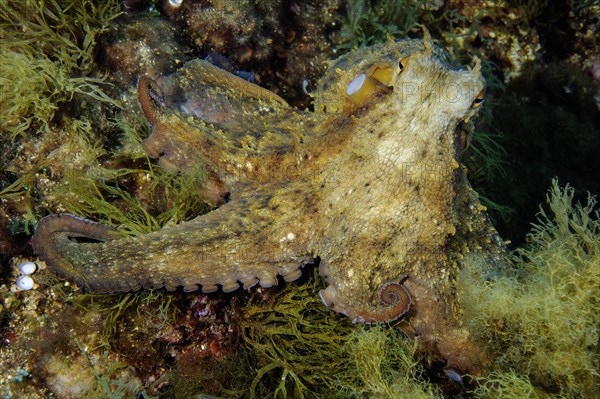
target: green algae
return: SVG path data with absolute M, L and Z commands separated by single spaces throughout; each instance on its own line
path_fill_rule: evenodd
M 18 178 L 0 192 L 0 199 L 18 201 L 25 209 L 25 228 L 29 231 L 44 214 L 44 208 L 38 206 L 42 189 L 39 184 L 44 176 L 57 182 L 44 188 L 44 202 L 82 217 L 92 218 L 121 229 L 125 234 L 134 235 L 155 231 L 168 224 L 175 224 L 210 210 L 204 201 L 198 188 L 206 178 L 205 170 L 197 166 L 175 176 L 154 165 L 140 149 L 142 129 L 138 114 L 127 117 L 118 117 L 113 124 L 117 132 L 121 132 L 122 143 L 109 154 L 106 139 L 95 134 L 91 121 L 84 117 L 77 119 L 65 118 L 66 126 L 62 131 L 49 133 L 47 139 L 58 134 L 56 148 L 28 172 L 20 174 Z M 110 156 L 111 162 L 105 161 Z
M 349 1 L 346 7 L 346 17 L 342 26 L 341 33 L 342 39 L 348 43 L 342 45 L 351 48 L 371 45 L 375 43 L 385 41 L 388 35 L 397 36 L 405 36 L 411 30 L 417 27 L 418 19 L 418 12 L 422 3 L 418 1 L 406 1 L 402 0 L 398 1 L 393 0 L 389 1 L 374 2 L 363 0 Z M 389 12 L 394 9 L 396 12 Z
M 539 17 L 545 10 L 549 4 L 549 0 L 509 0 L 509 3 L 513 3 L 519 12 L 521 18 L 524 24 L 529 25 Z
M 136 293 L 128 293 L 98 296 L 99 295 L 82 295 L 79 301 L 98 301 L 103 320 L 103 329 L 100 337 L 98 346 L 107 349 L 111 349 L 111 343 L 115 340 L 117 335 L 120 330 L 120 325 L 132 314 L 128 313 L 135 311 L 135 318 L 143 320 L 146 328 L 160 329 L 169 323 L 175 321 L 177 315 L 180 311 L 174 304 L 172 295 L 156 290 L 151 289 Z
M 21 231 L 30 233 L 37 220 L 42 216 L 45 203 L 44 178 L 52 179 L 52 175 L 61 169 L 47 161 L 44 151 L 51 152 L 68 139 L 74 141 L 83 137 L 89 137 L 90 126 L 97 124 L 94 108 L 102 104 L 109 108 L 118 108 L 119 104 L 105 93 L 106 76 L 96 70 L 94 61 L 97 36 L 107 29 L 110 22 L 120 14 L 120 3 L 116 0 L 110 0 L 101 4 L 91 1 L 71 2 L 63 0 L 0 2 L 0 107 L 1 111 L 0 124 L 0 161 L 3 165 L 0 176 L 0 198 L 13 215 L 11 222 Z
M 600 5 L 598 5 L 597 1 L 593 0 L 573 0 L 572 5 L 573 11 L 580 16 L 588 13 L 596 18 L 600 18 Z
M 24 232 L 28 234 L 32 233 L 39 217 L 35 211 L 35 199 L 38 195 L 34 188 L 37 177 L 38 170 L 36 169 L 22 174 L 13 182 L 0 191 L 0 200 L 19 201 L 24 210 L 24 215 L 21 221 L 12 220 L 12 229 L 14 234 Z
M 475 398 L 490 399 L 494 398 L 511 399 L 556 399 L 563 398 L 563 396 L 551 394 L 541 389 L 534 386 L 527 376 L 521 376 L 511 370 L 504 372 L 500 372 L 496 371 L 491 373 L 484 379 L 480 381 L 480 384 L 472 393 Z
M 61 0 L 48 0 L 50 1 L 0 2 L 0 36 L 2 40 L 2 51 L 0 51 L 0 78 L 2 113 L 0 128 L 8 133 L 13 141 L 18 136 L 23 136 L 32 129 L 46 131 L 55 120 L 55 114 L 78 95 L 82 95 L 91 99 L 115 104 L 100 88 L 105 78 L 89 76 L 94 66 L 94 50 L 96 42 L 96 36 L 107 29 L 109 22 L 120 14 L 119 1 L 111 0 L 99 5 L 90 1 L 72 2 Z
M 313 276 L 310 283 L 302 286 L 290 285 L 276 293 L 270 304 L 255 303 L 253 299 L 246 306 L 243 313 L 242 338 L 245 347 L 253 353 L 259 366 L 250 387 L 250 397 L 265 397 L 268 393 L 275 397 L 318 397 L 318 392 L 325 393 L 331 388 L 331 374 L 333 370 L 343 371 L 347 365 L 342 355 L 344 345 L 349 339 L 348 334 L 352 328 L 351 324 L 345 320 L 338 320 L 334 314 L 326 309 L 316 295 L 317 287 L 322 284 L 318 276 Z M 271 386 L 276 381 L 275 387 Z
M 229 398 L 300 398 L 337 397 L 333 388 L 336 380 L 331 377 L 348 371 L 348 363 L 344 356 L 345 345 L 350 339 L 350 334 L 355 327 L 345 319 L 340 319 L 324 307 L 315 292 L 323 284 L 315 271 L 304 285 L 288 284 L 278 289 L 254 291 L 240 311 L 239 320 L 239 350 L 235 357 L 218 360 L 211 358 L 200 360 L 193 367 L 186 367 L 175 371 L 173 378 L 173 389 L 168 397 L 177 398 L 193 397 L 199 393 L 225 396 Z
M 191 217 L 206 212 L 209 208 L 203 200 L 199 190 L 205 177 L 204 169 L 195 168 L 178 175 L 170 174 L 151 164 L 148 159 L 139 169 L 125 168 L 107 168 L 96 162 L 96 167 L 83 173 L 78 167 L 64 167 L 61 183 L 50 193 L 73 214 L 88 218 L 93 218 L 109 225 L 117 226 L 124 232 L 131 235 L 142 234 L 157 230 L 168 224 L 174 224 L 187 220 Z M 132 194 L 130 186 L 136 182 L 140 183 L 143 191 Z
M 598 345 L 600 317 L 597 311 L 600 295 L 600 220 L 595 199 L 589 196 L 585 205 L 573 203 L 574 189 L 567 185 L 562 189 L 555 179 L 547 199 L 550 213 L 542 207 L 528 237 L 530 244 L 515 251 L 513 261 L 514 268 L 500 275 L 486 275 L 486 266 L 476 259 L 468 261 L 459 286 L 465 322 L 490 349 L 496 372 L 484 380 L 479 392 L 481 397 L 494 397 L 493 391 L 499 389 L 521 389 L 528 384 L 537 390 L 567 398 L 592 397 L 598 385 L 599 349 Z M 518 380 L 510 375 L 511 371 L 517 374 Z M 528 397 L 544 397 L 531 393 Z M 515 393 L 505 397 L 519 397 Z
M 441 398 L 436 386 L 424 380 L 424 359 L 416 353 L 416 343 L 406 337 L 394 326 L 369 326 L 355 325 L 325 308 L 315 293 L 323 284 L 317 270 L 313 271 L 303 284 L 287 284 L 280 289 L 260 290 L 252 293 L 247 303 L 242 307 L 239 322 L 239 349 L 235 357 L 199 359 L 191 365 L 175 370 L 171 377 L 172 389 L 166 397 L 173 398 L 190 398 L 203 393 L 231 398 L 398 398 L 402 397 L 421 398 Z
M 324 307 L 315 292 L 323 284 L 316 270 L 307 283 L 299 286 L 291 284 L 274 295 L 271 306 L 258 305 L 252 299 L 244 309 L 244 315 L 242 342 L 255 359 L 256 372 L 250 387 L 250 397 L 345 398 L 395 398 L 406 393 L 413 398 L 433 398 L 438 397 L 433 386 L 421 379 L 423 371 L 421 357 L 415 356 L 416 344 L 392 326 L 357 326 L 334 314 Z
M 111 379 L 105 376 L 98 376 L 97 382 L 99 387 L 94 392 L 90 393 L 95 399 L 137 399 L 141 398 L 144 399 L 159 398 L 156 396 L 149 396 L 138 381 L 129 381 L 123 378 L 117 378 Z
M 86 396 L 96 399 L 158 399 L 158 396 L 149 396 L 141 382 L 138 378 L 125 377 L 121 375 L 121 371 L 128 368 L 128 364 L 124 362 L 114 362 L 109 363 L 105 370 L 101 372 L 97 371 L 87 355 L 84 349 L 80 348 L 83 355 L 88 361 L 89 367 L 95 378 L 95 386 L 86 392 Z
M 412 341 L 404 336 L 396 329 L 384 326 L 377 327 L 356 329 L 351 335 L 344 348 L 346 357 L 350 362 L 350 373 L 337 381 L 341 396 L 347 398 L 403 398 L 426 399 L 443 398 L 442 394 L 435 386 L 424 380 L 425 373 L 421 357 L 416 351 L 416 342 Z M 354 375 L 355 379 L 349 379 L 349 375 Z
M 383 42 L 390 36 L 397 37 L 405 37 L 411 32 L 415 31 L 420 24 L 425 25 L 430 28 L 436 25 L 448 25 L 450 29 L 459 19 L 463 19 L 454 8 L 444 8 L 437 10 L 435 5 L 431 1 L 425 0 L 351 0 L 346 5 L 346 15 L 342 22 L 340 34 L 342 43 L 337 47 L 341 49 L 348 49 L 372 45 L 376 43 Z
M 434 386 L 423 379 L 424 371 L 422 358 L 414 352 L 417 345 L 392 326 L 363 326 L 355 325 L 325 309 L 315 292 L 323 284 L 315 269 L 307 281 L 300 285 L 288 284 L 280 289 L 252 293 L 250 299 L 241 309 L 240 346 L 237 357 L 221 359 L 200 359 L 192 366 L 177 370 L 171 377 L 173 388 L 167 396 L 171 398 L 186 398 L 201 394 L 223 395 L 229 398 L 245 397 L 252 398 L 397 398 L 407 393 L 412 398 L 436 398 L 441 397 Z

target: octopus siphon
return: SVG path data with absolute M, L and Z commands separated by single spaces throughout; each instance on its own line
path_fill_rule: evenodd
M 241 287 L 272 287 L 281 275 L 286 282 L 299 278 L 305 265 L 316 263 L 328 286 L 318 293 L 325 305 L 357 322 L 374 323 L 398 320 L 399 327 L 435 359 L 446 363 L 447 375 L 456 380 L 464 373 L 480 374 L 486 371 L 487 356 L 461 323 L 461 310 L 455 287 L 463 258 L 469 253 L 480 253 L 501 268 L 504 245 L 491 225 L 459 159 L 469 141 L 469 121 L 483 102 L 485 84 L 478 59 L 470 69 L 452 66 L 446 53 L 425 33 L 424 39 L 406 39 L 355 50 L 332 62 L 314 93 L 314 111 L 296 109 L 273 93 L 198 59 L 189 61 L 173 75 L 154 80 L 147 76 L 138 78 L 138 101 L 153 133 L 142 142 L 144 150 L 168 171 L 175 172 L 198 166 L 206 169 L 207 179 L 199 190 L 216 209 L 187 222 L 138 237 L 125 237 L 118 230 L 68 214 L 51 215 L 39 221 L 32 243 L 37 254 L 57 273 L 91 291 L 101 293 L 156 288 L 231 292 Z

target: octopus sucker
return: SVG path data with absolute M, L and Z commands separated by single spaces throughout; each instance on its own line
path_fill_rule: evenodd
M 218 291 L 218 287 L 215 283 L 214 285 L 213 285 L 206 284 L 202 285 L 201 291 L 204 293 L 209 293 L 216 292 Z
M 228 73 L 204 61 L 190 61 L 175 73 L 157 81 L 142 76 L 138 82 L 138 100 L 153 133 L 144 140 L 143 148 L 166 169 L 173 172 L 198 167 L 205 168 L 209 179 L 199 190 L 218 208 L 187 222 L 138 237 L 125 237 L 116 230 L 66 214 L 46 217 L 39 222 L 32 243 L 37 254 L 58 274 L 97 293 L 155 288 L 229 292 L 258 285 L 265 288 L 300 277 L 304 265 L 317 262 L 328 287 L 318 292 L 324 305 L 358 322 L 375 323 L 402 319 L 398 325 L 409 336 L 418 337 L 419 347 L 435 360 L 446 361 L 452 379 L 464 373 L 480 374 L 486 371 L 487 357 L 461 323 L 461 304 L 454 287 L 465 253 L 478 253 L 491 260 L 494 267 L 503 267 L 504 248 L 468 181 L 459 159 L 466 143 L 457 130 L 481 109 L 485 84 L 477 63 L 471 70 L 452 67 L 448 56 L 426 33 L 424 40 L 403 40 L 355 50 L 333 61 L 317 87 L 313 112 L 294 109 L 275 94 Z
M 226 293 L 229 293 L 237 290 L 240 286 L 240 285 L 237 281 L 235 282 L 231 282 L 223 283 L 221 287 L 222 291 Z
M 259 277 L 259 283 L 260 287 L 265 288 L 270 288 L 278 284 L 276 278 L 275 278 L 271 276 L 263 275 Z
M 298 269 L 295 269 L 283 275 L 283 279 L 287 282 L 292 282 L 296 280 L 301 277 L 302 273 L 302 271 Z
M 250 279 L 246 279 L 242 280 L 242 283 L 243 289 L 248 290 L 258 284 L 259 284 L 259 280 L 256 278 L 252 278 Z

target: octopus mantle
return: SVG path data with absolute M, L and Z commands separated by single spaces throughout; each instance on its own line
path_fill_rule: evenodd
M 160 79 L 160 84 L 145 76 L 138 81 L 138 100 L 153 133 L 142 142 L 145 151 L 166 169 L 173 172 L 200 165 L 209 173 L 201 192 L 218 208 L 189 222 L 138 237 L 124 237 L 116 230 L 66 213 L 41 219 L 32 240 L 35 251 L 55 272 L 95 292 L 133 291 L 148 287 L 212 292 L 220 288 L 226 292 L 254 286 L 272 287 L 280 274 L 288 282 L 300 277 L 302 266 L 319 260 L 319 270 L 329 286 L 319 293 L 325 305 L 357 322 L 385 322 L 403 317 L 400 327 L 410 336 L 418 336 L 421 347 L 435 359 L 446 360 L 453 373 L 481 373 L 487 359 L 460 323 L 460 303 L 454 288 L 463 255 L 475 251 L 496 259 L 502 251 L 502 243 L 488 221 L 458 161 L 467 141 L 465 124 L 481 104 L 484 83 L 477 60 L 473 69 L 450 68 L 446 54 L 434 45 L 426 33 L 425 40 L 405 40 L 357 50 L 334 61 L 317 88 L 314 112 L 295 109 L 275 94 L 200 60 L 191 61 L 170 77 Z

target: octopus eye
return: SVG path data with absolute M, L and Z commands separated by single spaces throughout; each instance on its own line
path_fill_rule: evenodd
M 472 107 L 473 108 L 477 108 L 481 106 L 484 102 L 485 94 L 485 89 L 482 89 L 477 96 L 473 102 Z
M 403 58 L 399 61 L 399 71 L 401 72 L 405 69 L 408 64 L 410 57 L 411 56 L 407 56 Z
M 360 74 L 349 83 L 347 87 L 347 94 L 352 102 L 356 105 L 360 105 L 364 103 L 371 93 L 375 91 L 377 87 L 375 80 L 365 74 Z

